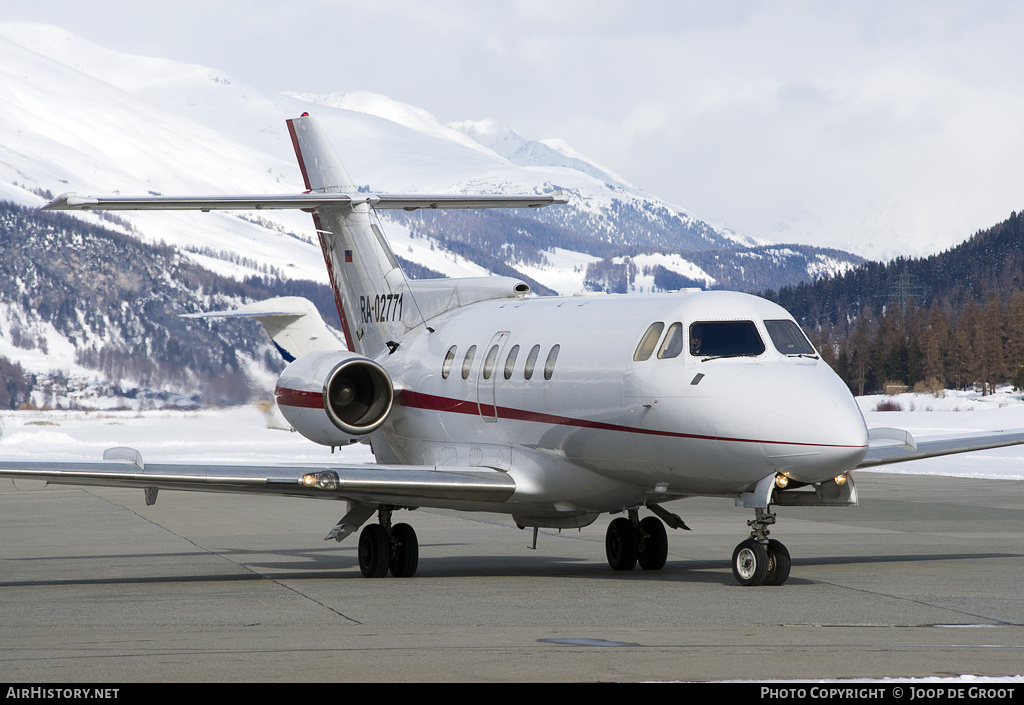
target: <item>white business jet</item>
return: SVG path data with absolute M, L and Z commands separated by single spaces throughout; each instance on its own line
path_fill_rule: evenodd
M 848 388 L 821 359 L 787 310 L 758 297 L 738 293 L 689 291 L 666 294 L 588 297 L 527 297 L 529 285 L 508 276 L 410 281 L 402 271 L 373 213 L 377 209 L 540 207 L 567 202 L 562 195 L 512 197 L 392 195 L 358 193 L 317 123 L 307 115 L 287 122 L 306 186 L 305 194 L 226 197 L 86 198 L 64 193 L 45 209 L 303 209 L 313 214 L 349 350 L 303 328 L 309 316 L 290 308 L 261 307 L 257 314 L 279 346 L 297 357 L 279 377 L 275 397 L 287 421 L 309 440 L 332 447 L 369 442 L 378 465 L 249 466 L 145 464 L 137 450 L 116 447 L 95 463 L 11 462 L 0 464 L 0 475 L 44 479 L 54 483 L 143 487 L 148 505 L 156 501 L 158 489 L 257 493 L 347 500 L 347 511 L 327 537 L 340 541 L 364 525 L 357 544 L 360 569 L 366 577 L 413 576 L 419 552 L 416 534 L 408 523 L 391 523 L 395 511 L 425 507 L 508 513 L 521 528 L 566 528 L 585 527 L 605 513 L 623 515 L 608 524 L 606 558 L 614 570 L 660 570 L 667 561 L 667 527 L 688 529 L 663 503 L 692 496 L 721 496 L 753 510 L 749 535 L 732 553 L 732 572 L 742 585 L 781 585 L 789 576 L 792 559 L 783 543 L 768 537 L 775 505 L 848 506 L 857 502 L 852 469 L 1024 442 L 1024 432 L 918 445 L 909 434 L 893 429 L 869 430 Z M 870 449 L 869 439 L 887 439 L 890 444 Z

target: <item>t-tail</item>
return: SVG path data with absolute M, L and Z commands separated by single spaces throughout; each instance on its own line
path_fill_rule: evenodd
M 195 210 L 302 209 L 312 213 L 349 350 L 373 358 L 394 351 L 406 333 L 444 312 L 482 300 L 525 295 L 530 286 L 515 278 L 496 276 L 453 279 L 408 280 L 386 240 L 374 211 L 378 209 L 430 209 L 535 208 L 568 202 L 563 194 L 505 196 L 501 195 L 404 195 L 361 193 L 356 188 L 317 122 L 307 115 L 286 121 L 307 190 L 300 194 L 207 196 L 81 197 L 74 193 L 63 193 L 43 208 L 47 210 Z
M 410 298 L 408 282 L 382 232 L 372 208 L 368 203 L 321 207 L 312 213 L 349 350 L 373 357 L 394 346 L 407 330 L 423 322 Z M 310 193 L 340 193 L 356 197 L 357 190 L 316 120 L 306 115 L 286 121 L 306 187 Z

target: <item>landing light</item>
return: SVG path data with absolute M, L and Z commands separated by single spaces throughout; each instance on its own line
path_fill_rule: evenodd
M 332 490 L 337 489 L 339 482 L 338 478 L 336 474 L 328 471 L 329 472 L 311 473 L 303 475 L 301 479 L 301 484 L 305 487 L 314 487 L 325 490 Z
M 838 486 L 842 486 L 846 484 L 848 478 L 846 474 L 841 474 L 834 477 L 834 481 Z
M 777 488 L 781 489 L 785 489 L 788 485 L 789 481 L 789 477 L 784 474 L 778 474 L 775 479 L 775 484 Z

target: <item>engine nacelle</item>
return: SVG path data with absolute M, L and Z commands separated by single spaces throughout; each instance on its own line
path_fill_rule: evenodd
M 385 422 L 393 406 L 394 389 L 389 376 L 382 366 L 370 359 L 351 352 L 333 350 L 307 354 L 292 362 L 280 376 L 275 393 L 280 410 L 289 423 L 301 434 L 314 442 L 332 446 L 345 445 L 356 442 L 377 429 Z

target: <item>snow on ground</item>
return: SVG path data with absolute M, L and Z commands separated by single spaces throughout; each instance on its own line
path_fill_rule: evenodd
M 123 445 L 139 449 L 144 460 L 228 463 L 351 463 L 374 462 L 368 446 L 359 443 L 331 453 L 330 449 L 309 442 L 296 433 L 268 428 L 264 414 L 253 405 L 219 410 L 187 411 L 8 411 L 0 413 L 0 459 L 99 460 L 107 447 Z M 866 396 L 858 400 L 869 427 L 898 427 L 910 431 L 919 441 L 929 438 L 966 435 L 1012 429 L 1024 429 L 1024 400 L 1006 389 L 985 397 L 973 392 L 946 392 L 940 398 L 929 394 L 903 394 L 892 397 Z M 972 477 L 982 479 L 1024 479 L 1024 446 L 1020 446 L 885 466 L 873 472 Z M 905 410 L 884 412 L 874 410 L 882 399 L 896 401 Z
M 54 328 L 49 322 L 41 321 L 26 322 L 21 315 L 21 310 L 8 302 L 0 302 L 0 356 L 19 363 L 28 373 L 47 374 L 57 370 L 62 370 L 71 376 L 96 379 L 100 376 L 94 371 L 76 364 L 76 349 L 74 344 Z M 28 339 L 34 347 L 26 348 L 19 347 L 13 344 L 12 328 L 19 328 L 21 337 Z
M 381 227 L 394 253 L 398 256 L 416 263 L 438 272 L 447 277 L 454 278 L 487 276 L 491 273 L 487 269 L 444 248 L 433 238 L 422 236 L 414 237 L 411 231 L 404 225 L 388 218 L 381 218 Z
M 703 280 L 705 286 L 711 287 L 717 283 L 716 279 L 708 274 L 695 264 L 678 255 L 657 254 L 635 255 L 632 260 L 640 272 L 646 267 L 654 267 L 659 265 L 670 271 L 674 271 L 692 280 Z M 631 286 L 631 291 L 644 292 L 654 291 L 654 276 L 639 273 Z M 612 260 L 617 264 L 621 264 L 625 258 L 617 257 Z
M 312 443 L 296 433 L 268 427 L 262 412 L 255 405 L 217 410 L 191 411 L 13 411 L 0 413 L 3 435 L 0 439 L 0 457 L 5 460 L 32 459 L 99 461 L 105 449 L 116 446 L 130 446 L 140 451 L 144 462 L 243 463 L 247 464 L 318 463 L 342 462 L 347 463 L 373 462 L 369 447 L 361 444 L 340 449 L 332 455 L 330 448 Z
M 844 261 L 829 257 L 823 254 L 817 254 L 814 259 L 809 261 L 807 267 L 807 272 L 810 277 L 815 278 L 826 276 L 838 277 L 855 268 L 854 262 Z
M 584 282 L 588 265 L 602 258 L 559 248 L 553 248 L 542 252 L 546 263 L 539 265 L 516 263 L 516 268 L 525 275 L 563 296 L 568 296 L 584 291 Z

